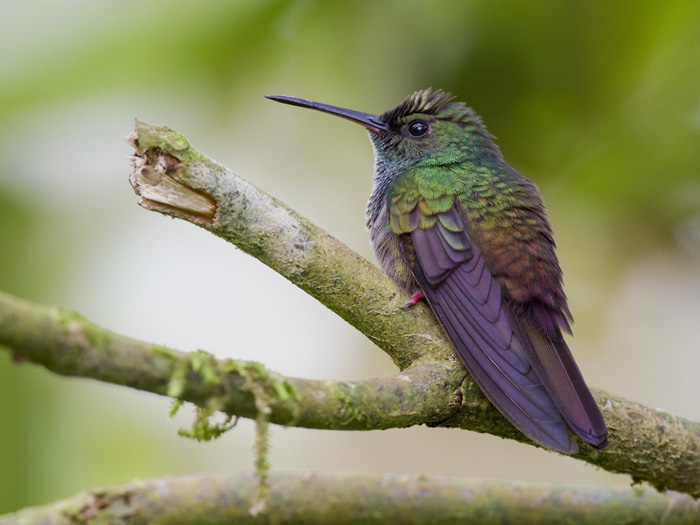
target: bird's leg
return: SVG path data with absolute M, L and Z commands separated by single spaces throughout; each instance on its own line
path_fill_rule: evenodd
M 413 306 L 420 300 L 425 298 L 425 296 L 422 291 L 421 289 L 418 289 L 411 297 L 409 301 L 400 307 L 401 308 L 408 308 Z

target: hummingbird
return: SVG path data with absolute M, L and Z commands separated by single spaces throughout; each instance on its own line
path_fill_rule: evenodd
M 408 307 L 425 298 L 474 381 L 498 410 L 522 433 L 543 447 L 570 455 L 579 451 L 574 435 L 599 450 L 607 445 L 608 432 L 602 416 L 563 337 L 573 321 L 563 289 L 562 271 L 555 253 L 555 243 L 542 198 L 536 185 L 506 163 L 493 138 L 475 111 L 446 91 L 429 89 L 414 92 L 394 108 L 377 115 L 282 95 L 268 95 L 271 100 L 333 114 L 361 125 L 367 130 L 374 149 L 374 181 L 366 212 L 371 246 L 381 268 L 400 286 L 412 293 Z

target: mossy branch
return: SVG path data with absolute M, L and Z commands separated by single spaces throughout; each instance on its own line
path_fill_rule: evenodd
M 85 377 L 172 397 L 235 416 L 256 419 L 260 400 L 264 396 L 269 410 L 269 421 L 276 424 L 320 429 L 367 430 L 403 427 L 446 419 L 457 412 L 451 385 L 459 384 L 465 373 L 460 367 L 432 361 L 418 362 L 398 376 L 356 381 L 315 380 L 285 377 L 256 362 L 229 359 L 219 360 L 204 351 L 187 353 L 123 336 L 97 326 L 75 312 L 36 304 L 0 292 L 0 344 L 10 349 L 16 361 L 31 361 L 61 375 Z
M 252 475 L 240 474 L 193 475 L 138 482 L 91 490 L 52 504 L 26 509 L 0 518 L 0 525 L 59 525 L 77 523 L 127 523 L 131 525 L 161 523 L 196 524 L 267 523 L 273 515 L 275 523 L 362 523 L 366 524 L 381 523 L 482 523 L 555 524 L 568 523 L 604 525 L 608 524 L 633 523 L 640 525 L 661 523 L 694 524 L 700 522 L 700 503 L 686 495 L 675 493 L 660 494 L 649 488 L 631 488 L 477 480 L 457 477 L 364 474 L 358 475 L 304 474 L 271 474 L 265 515 L 254 515 L 250 508 L 255 483 Z
M 171 129 L 136 121 L 136 129 L 127 139 L 135 147 L 134 166 L 130 179 L 143 207 L 198 224 L 257 258 L 327 306 L 371 339 L 403 370 L 420 360 L 445 364 L 444 388 L 436 398 L 424 397 L 419 404 L 437 408 L 447 401 L 455 413 L 443 420 L 446 410 L 424 422 L 459 427 L 524 440 L 487 402 L 476 385 L 467 377 L 463 384 L 454 370 L 456 359 L 451 346 L 425 304 L 409 309 L 396 308 L 408 298 L 374 266 L 309 221 L 250 183 L 191 147 L 184 137 Z M 700 424 L 592 389 L 611 432 L 609 448 L 600 453 L 584 445 L 577 457 L 613 472 L 629 473 L 635 481 L 647 481 L 659 489 L 672 488 L 700 496 Z M 448 392 L 459 392 L 462 406 L 456 407 Z M 181 188 L 182 198 L 173 199 L 169 187 Z M 209 204 L 206 214 L 201 214 L 199 202 L 203 197 Z M 489 405 L 488 411 L 473 409 Z
M 270 423 L 313 428 L 348 430 L 384 429 L 422 424 L 463 428 L 527 442 L 487 401 L 460 364 L 426 305 L 405 309 L 397 308 L 408 298 L 376 268 L 328 234 L 237 175 L 192 148 L 182 136 L 169 129 L 139 122 L 129 139 L 136 149 L 131 179 L 144 207 L 193 222 L 237 245 L 283 275 L 351 323 L 391 356 L 402 372 L 394 376 L 360 381 L 318 381 L 279 376 L 257 363 L 232 360 L 219 361 L 204 352 L 185 353 L 125 337 L 96 326 L 75 313 L 31 303 L 0 293 L 0 343 L 10 349 L 18 360 L 27 359 L 60 374 L 88 377 L 190 401 L 208 410 L 220 410 L 230 415 L 256 419 L 262 406 Z M 700 497 L 700 424 L 593 389 L 610 431 L 610 446 L 600 453 L 583 444 L 576 457 L 612 472 L 628 473 L 634 481 L 646 481 L 660 490 L 672 489 Z

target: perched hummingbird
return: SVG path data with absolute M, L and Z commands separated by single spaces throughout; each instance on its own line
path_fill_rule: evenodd
M 577 453 L 579 447 L 570 432 L 599 450 L 607 446 L 607 429 L 601 414 L 563 338 L 562 331 L 571 332 L 568 320 L 572 319 L 562 287 L 562 274 L 555 252 L 555 242 L 537 186 L 507 164 L 476 112 L 445 91 L 429 89 L 413 93 L 397 106 L 378 116 L 286 96 L 267 96 L 279 102 L 314 109 L 348 119 L 365 127 L 374 146 L 375 162 L 374 186 L 366 210 L 372 248 L 384 272 L 413 294 L 408 306 L 425 297 L 476 383 L 495 406 L 516 427 L 535 442 L 547 448 L 567 454 Z

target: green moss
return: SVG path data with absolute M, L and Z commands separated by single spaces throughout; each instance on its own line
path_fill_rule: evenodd
M 255 454 L 256 452 L 255 463 L 255 474 L 258 481 L 256 489 L 256 500 L 253 506 L 254 508 L 264 510 L 266 501 L 269 495 L 268 477 L 269 471 L 269 462 L 268 458 L 269 448 L 269 422 L 264 414 L 261 411 L 255 421 L 256 423 Z
M 182 395 L 186 385 L 186 377 L 188 369 L 188 361 L 180 360 L 176 362 L 166 392 L 169 397 L 178 398 Z
M 198 441 L 209 441 L 216 439 L 235 426 L 237 419 L 235 416 L 227 415 L 221 422 L 217 422 L 214 418 L 216 417 L 215 410 L 211 408 L 196 407 L 196 412 L 195 419 L 190 429 L 179 429 L 177 433 L 181 436 Z M 177 412 L 178 406 L 175 411 L 171 410 L 172 415 Z
M 170 410 L 168 414 L 168 418 L 173 418 L 184 404 L 184 401 L 177 399 L 176 399 L 172 401 Z
M 259 385 L 265 391 L 272 391 L 265 394 L 270 401 L 275 400 L 281 402 L 295 401 L 302 398 L 296 388 L 281 376 L 275 373 L 268 371 L 265 366 L 259 363 L 250 361 L 233 360 L 229 359 L 224 362 L 224 370 L 228 373 L 235 373 L 243 377 L 248 379 L 244 387 L 255 395 Z M 254 386 L 251 382 L 256 382 L 257 386 Z
M 245 378 L 244 386 L 254 397 L 257 414 L 255 418 L 256 434 L 254 449 L 256 454 L 255 463 L 255 472 L 258 483 L 256 490 L 256 497 L 251 512 L 256 514 L 264 511 L 269 492 L 268 482 L 269 462 L 268 458 L 269 448 L 269 415 L 271 411 L 271 404 L 275 401 L 286 401 L 300 398 L 298 391 L 290 384 L 275 374 L 270 373 L 261 363 L 233 360 L 227 360 L 224 366 L 227 372 L 238 374 Z
M 158 345 L 152 345 L 151 348 L 154 354 L 172 360 L 176 359 L 176 355 L 173 350 L 164 346 Z
M 253 395 L 256 409 L 255 470 L 258 483 L 254 507 L 259 511 L 264 508 L 269 491 L 267 481 L 269 466 L 268 456 L 269 450 L 269 418 L 273 404 L 300 400 L 301 396 L 297 389 L 278 374 L 270 372 L 260 363 L 236 360 L 218 361 L 213 355 L 201 350 L 188 354 L 187 359 L 177 360 L 168 387 L 168 395 L 177 398 L 183 393 L 188 372 L 191 371 L 199 375 L 204 383 L 209 386 L 226 385 L 225 376 L 229 374 L 236 374 L 243 379 L 242 389 Z M 209 441 L 217 438 L 235 426 L 236 418 L 228 415 L 221 421 L 217 421 L 217 413 L 223 405 L 223 399 L 214 396 L 208 398 L 203 406 L 196 407 L 196 416 L 190 428 L 177 430 L 180 436 L 199 441 Z M 183 401 L 175 400 L 170 410 L 170 417 L 174 416 L 182 405 Z M 361 417 L 357 411 L 348 410 L 352 418 Z M 166 350 L 161 350 L 161 355 L 175 356 Z M 338 395 L 345 396 L 349 407 L 350 397 L 346 393 Z
M 340 415 L 342 416 L 341 425 L 348 425 L 355 421 L 359 422 L 366 418 L 362 411 L 374 411 L 375 407 L 368 404 L 372 401 L 368 399 L 358 400 L 358 396 L 354 393 L 342 387 L 343 383 L 336 383 L 328 382 L 332 387 L 330 391 L 331 396 L 338 400 L 341 404 Z M 362 410 L 358 409 L 357 404 L 361 404 Z
M 138 137 L 139 147 L 143 150 L 154 148 L 158 148 L 168 152 L 174 156 L 178 153 L 183 152 L 191 148 L 189 143 L 185 136 L 166 126 L 149 124 L 138 119 L 135 119 L 135 127 Z
M 221 366 L 219 361 L 211 354 L 202 350 L 198 350 L 189 354 L 189 359 L 192 370 L 200 375 L 205 384 L 211 386 L 222 384 L 221 374 L 226 371 Z
M 152 125 L 136 119 L 135 129 L 138 136 L 138 143 L 139 149 L 143 151 L 150 150 L 158 150 L 169 154 L 183 163 L 191 163 L 197 161 L 204 161 L 207 159 L 191 146 L 185 136 L 166 126 Z
M 79 313 L 70 310 L 62 309 L 58 309 L 58 327 L 68 338 L 79 344 L 82 340 L 95 347 L 106 348 L 111 344 L 113 338 L 110 332 L 94 325 Z

